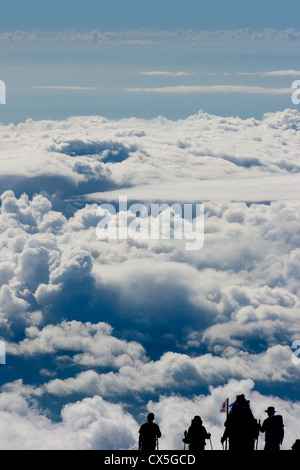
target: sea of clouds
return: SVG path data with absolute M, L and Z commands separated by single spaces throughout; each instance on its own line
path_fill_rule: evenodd
M 6 346 L 6 364 L 0 366 L 3 375 L 0 398 L 0 446 L 6 449 L 137 449 L 138 430 L 148 411 L 153 410 L 162 430 L 161 449 L 182 449 L 183 432 L 195 414 L 200 414 L 216 448 L 220 448 L 225 416 L 218 410 L 227 396 L 232 403 L 237 393 L 246 393 L 256 419 L 264 419 L 266 406 L 273 405 L 283 415 L 286 432 L 283 448 L 288 449 L 300 435 L 300 404 L 294 392 L 299 384 L 299 366 L 292 361 L 292 341 L 299 339 L 300 219 L 299 143 L 300 115 L 298 110 L 288 110 L 267 115 L 261 120 L 214 116 L 201 112 L 184 120 L 172 121 L 159 117 L 149 120 L 132 118 L 115 121 L 96 116 L 72 117 L 63 121 L 28 121 L 16 125 L 0 126 L 1 153 L 0 274 L 0 331 Z M 204 203 L 205 239 L 202 250 L 187 251 L 183 240 L 99 240 L 96 233 L 98 222 L 97 209 L 100 203 L 116 203 L 121 194 L 133 202 Z

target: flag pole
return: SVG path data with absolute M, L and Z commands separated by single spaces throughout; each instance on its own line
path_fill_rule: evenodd
M 226 420 L 227 420 L 229 412 L 229 398 L 226 398 Z M 225 445 L 225 450 L 229 449 L 228 448 L 228 438 L 226 438 Z

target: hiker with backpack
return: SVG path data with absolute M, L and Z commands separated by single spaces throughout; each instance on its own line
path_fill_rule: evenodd
M 139 431 L 139 450 L 146 452 L 152 452 L 156 450 L 158 446 L 158 440 L 161 436 L 161 432 L 159 426 L 153 422 L 155 417 L 153 413 L 149 413 L 147 417 L 147 422 L 142 425 Z
M 275 409 L 273 406 L 269 406 L 265 411 L 268 414 L 268 418 L 265 419 L 262 425 L 259 430 L 265 434 L 265 445 L 264 450 L 269 451 L 276 451 L 280 450 L 280 446 L 282 443 L 284 436 L 284 430 L 283 419 L 281 415 L 276 415 Z
M 189 428 L 188 431 L 185 431 L 185 436 L 183 440 L 184 444 L 189 444 L 189 450 L 194 452 L 201 451 L 205 450 L 205 446 L 206 444 L 205 440 L 210 439 L 211 435 L 207 432 L 205 427 L 203 425 L 201 417 L 197 415 L 193 419 Z
M 254 447 L 259 431 L 257 420 L 254 417 L 250 408 L 250 402 L 245 398 L 244 394 L 236 395 L 236 400 L 231 406 L 231 410 L 228 415 L 225 424 L 225 430 L 221 440 L 222 445 L 228 438 L 229 442 L 229 450 L 234 452 L 249 451 L 253 451 Z

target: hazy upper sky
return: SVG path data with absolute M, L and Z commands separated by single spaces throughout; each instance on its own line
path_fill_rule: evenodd
M 235 29 L 249 26 L 254 29 L 275 28 L 281 29 L 298 27 L 299 21 L 300 6 L 297 0 L 280 1 L 276 0 L 255 0 L 251 1 L 231 0 L 224 1 L 214 0 L 207 1 L 199 0 L 155 0 L 150 1 L 132 0 L 53 0 L 49 2 L 45 0 L 12 0 L 8 2 L 1 2 L 1 29 L 7 31 L 12 29 L 29 30 L 41 29 L 52 30 L 59 30 L 73 28 L 81 30 L 86 29 L 96 29 L 116 31 L 120 29 L 152 28 L 159 29 L 175 29 L 179 28 L 188 29 Z
M 172 119 L 178 119 L 196 113 L 201 109 L 210 113 L 260 118 L 266 112 L 293 107 L 290 92 L 292 81 L 299 78 L 299 46 L 300 36 L 298 32 L 299 3 L 293 0 L 285 2 L 266 1 L 262 2 L 216 1 L 207 2 L 172 0 L 145 2 L 130 0 L 53 1 L 23 0 L 3 3 L 1 10 L 0 31 L 0 79 L 5 81 L 7 89 L 7 105 L 0 108 L 0 120 L 5 123 L 22 121 L 28 119 L 65 118 L 71 115 L 101 114 L 109 118 L 117 118 L 134 116 L 147 118 L 162 115 Z

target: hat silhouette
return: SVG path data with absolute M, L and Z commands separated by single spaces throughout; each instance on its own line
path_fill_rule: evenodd
M 236 395 L 236 401 L 241 403 L 246 402 L 245 395 L 243 394 L 238 394 L 240 395 Z
M 265 412 L 270 413 L 268 412 L 275 413 L 275 408 L 273 406 L 269 406 L 265 411 Z
M 193 422 L 201 422 L 202 424 L 202 420 L 200 416 L 198 415 L 196 415 L 195 417 L 194 415 Z

